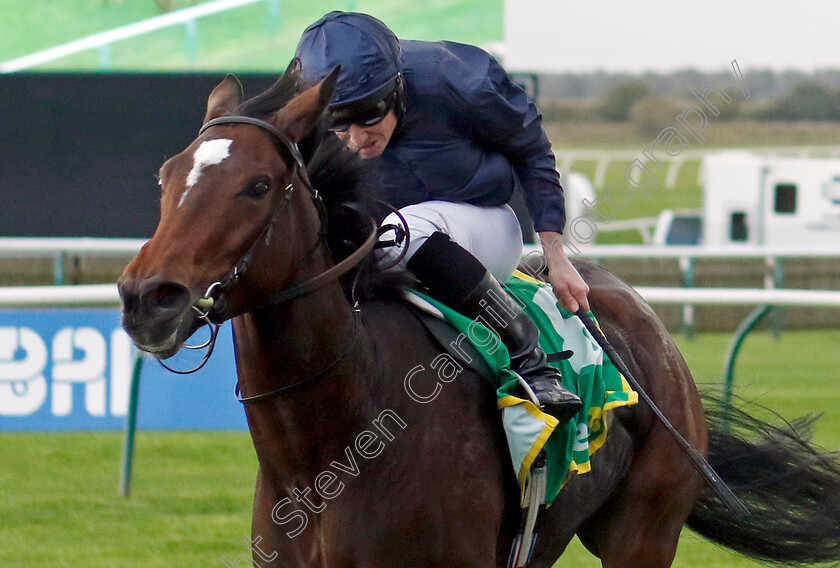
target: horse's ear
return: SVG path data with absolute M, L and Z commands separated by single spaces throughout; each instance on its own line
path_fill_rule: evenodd
M 332 98 L 340 70 L 340 66 L 334 69 L 324 80 L 297 96 L 271 117 L 270 121 L 293 141 L 298 142 L 311 132 Z
M 204 123 L 218 117 L 231 115 L 236 107 L 240 104 L 243 98 L 243 90 L 241 84 L 235 75 L 228 74 L 222 82 L 213 89 L 208 99 L 207 108 L 204 119 Z

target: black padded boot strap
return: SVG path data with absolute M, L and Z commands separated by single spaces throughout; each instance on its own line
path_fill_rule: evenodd
M 434 232 L 420 247 L 407 263 L 407 267 L 429 290 L 431 296 L 456 309 L 462 304 L 484 277 L 487 270 L 474 256 L 452 240 L 444 232 Z
M 434 232 L 413 255 L 407 266 L 429 290 L 431 296 L 471 319 L 482 318 L 481 323 L 490 327 L 497 333 L 508 348 L 514 369 L 525 359 L 530 363 L 529 367 L 542 365 L 545 361 L 545 355 L 538 347 L 539 330 L 523 311 L 517 299 L 508 294 L 483 265 L 474 256 L 441 232 Z

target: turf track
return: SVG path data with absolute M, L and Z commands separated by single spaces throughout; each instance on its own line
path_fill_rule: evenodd
M 149 568 L 162 566 L 197 567 L 222 566 L 221 555 L 232 559 L 247 550 L 243 540 L 249 533 L 255 461 L 248 433 L 141 432 L 138 437 L 132 498 L 125 500 L 116 494 L 122 435 L 116 433 L 0 434 L 0 565 L 7 567 Z M 777 341 L 767 332 L 748 337 L 736 371 L 740 394 L 781 411 L 788 418 L 810 412 L 826 412 L 818 424 L 816 440 L 823 446 L 836 449 L 840 444 L 840 391 L 835 384 L 836 371 L 840 366 L 840 330 L 788 332 Z M 702 382 L 719 381 L 729 334 L 702 334 L 693 342 L 677 338 L 696 377 Z M 759 566 L 713 546 L 688 533 L 682 541 L 675 566 L 679 568 L 743 568 Z M 600 563 L 575 542 L 558 566 L 596 568 Z

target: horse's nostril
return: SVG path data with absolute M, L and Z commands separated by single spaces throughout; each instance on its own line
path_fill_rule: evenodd
M 123 312 L 128 313 L 136 312 L 139 304 L 139 293 L 138 295 L 129 281 L 129 283 L 123 282 L 118 282 L 118 291 L 122 304 Z
M 148 284 L 144 287 L 140 295 L 140 305 L 144 311 L 150 314 L 161 315 L 169 315 L 173 316 L 181 313 L 188 307 L 190 300 L 190 294 L 187 288 L 179 284 L 171 282 L 157 282 Z

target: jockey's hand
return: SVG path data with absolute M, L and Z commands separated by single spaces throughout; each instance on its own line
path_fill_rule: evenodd
M 568 258 L 563 248 L 560 233 L 547 231 L 538 233 L 540 238 L 547 264 L 549 281 L 562 307 L 573 314 L 582 308 L 588 312 L 590 308 L 587 296 L 589 288 Z

